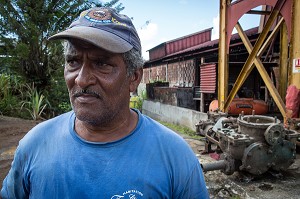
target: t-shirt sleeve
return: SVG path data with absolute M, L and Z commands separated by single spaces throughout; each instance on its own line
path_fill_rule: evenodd
M 181 199 L 183 198 L 188 199 L 209 199 L 209 196 L 208 191 L 206 186 L 204 177 L 202 169 L 200 163 L 197 163 L 194 168 L 191 172 L 186 184 L 185 185 L 180 193 L 176 198 Z
M 25 179 L 24 166 L 23 167 L 24 162 L 21 160 L 23 159 L 20 151 L 19 148 L 17 148 L 11 168 L 8 174 L 4 180 L 3 182 L 3 186 L 1 190 L 1 195 L 2 199 L 12 199 L 19 198 L 17 199 L 29 198 L 29 194 L 28 189 L 26 185 Z

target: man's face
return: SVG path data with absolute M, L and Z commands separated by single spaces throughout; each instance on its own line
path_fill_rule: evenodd
M 82 121 L 95 125 L 110 125 L 117 119 L 119 114 L 122 114 L 129 109 L 129 102 L 130 94 L 136 87 L 131 78 L 127 76 L 127 70 L 122 55 L 109 52 L 86 43 L 76 40 L 70 42 L 66 50 L 65 57 L 65 65 L 64 76 L 69 92 L 71 102 L 77 118 Z

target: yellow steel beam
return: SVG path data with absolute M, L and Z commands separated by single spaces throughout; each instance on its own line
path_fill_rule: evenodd
M 219 39 L 219 46 L 218 67 L 218 101 L 219 107 L 220 107 L 224 106 L 224 102 L 228 92 L 228 58 L 227 37 L 227 10 L 228 0 L 220 0 L 220 18 Z
M 291 41 L 291 45 L 290 60 L 290 73 L 289 84 L 291 85 L 295 85 L 299 90 L 300 88 L 300 73 L 296 73 L 292 71 L 293 69 L 293 60 L 297 58 L 298 60 L 300 57 L 300 36 L 299 38 L 300 28 L 299 26 L 300 22 L 300 1 L 298 0 L 294 0 L 293 2 L 292 21 Z
M 266 40 L 265 42 L 260 49 L 257 54 L 256 58 L 260 58 L 268 46 L 271 42 L 274 37 L 279 30 L 280 27 L 284 20 L 282 17 L 281 19 L 275 27 L 272 32 Z M 237 30 L 244 44 L 246 43 L 245 39 L 243 39 L 248 37 L 244 34 L 244 33 L 239 23 L 239 21 L 235 27 Z M 245 68 L 245 79 L 242 80 L 242 85 L 246 79 L 249 75 L 253 69 L 255 65 L 253 63 L 252 66 L 251 64 L 247 70 Z M 252 51 L 252 48 L 251 51 L 247 51 L 249 52 L 249 55 Z
M 284 100 L 288 83 L 287 81 L 288 79 L 288 38 L 287 28 L 286 24 L 282 24 L 281 26 L 280 35 L 280 59 L 279 74 L 280 74 L 278 83 L 279 81 L 278 87 L 279 93 L 282 99 Z
M 242 85 L 248 75 L 250 67 L 252 66 L 257 55 L 263 43 L 266 38 L 273 23 L 277 17 L 279 13 L 279 11 L 285 2 L 285 0 L 281 0 L 283 1 L 278 1 L 275 6 L 271 13 L 271 14 L 263 30 L 259 36 L 255 44 L 251 53 L 245 63 L 229 95 L 224 104 L 224 106 L 221 105 L 220 109 L 225 112 L 227 111 L 230 104 L 236 94 L 238 90 Z
M 264 67 L 263 64 L 259 58 L 255 57 L 254 62 L 254 63 L 256 67 L 267 87 L 270 93 L 284 118 L 286 117 L 286 114 L 285 105 L 277 90 L 272 82 L 272 81 Z M 252 52 L 253 47 L 251 43 L 242 29 L 239 23 L 237 23 L 235 27 L 237 30 L 249 54 Z M 282 25 L 283 21 L 283 17 L 280 22 L 276 25 L 278 25 L 278 27 L 274 29 L 274 32 L 278 30 L 281 23 Z M 253 64 L 251 68 L 250 66 L 250 69 L 253 69 Z M 250 73 L 249 71 L 246 72 Z
M 274 38 L 276 34 L 280 29 L 281 25 L 283 24 L 284 20 L 285 19 L 281 18 L 271 33 L 262 46 L 258 52 L 257 57 L 261 57 L 262 55 L 265 51 L 271 42 L 273 38 Z

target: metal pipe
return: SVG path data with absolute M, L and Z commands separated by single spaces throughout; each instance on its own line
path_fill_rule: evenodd
M 226 165 L 225 160 L 220 160 L 215 162 L 202 164 L 201 165 L 203 172 L 217 170 L 221 170 L 226 168 Z
M 206 134 L 205 133 L 205 137 L 211 142 L 217 145 L 219 145 L 219 141 L 215 140 L 214 138 Z

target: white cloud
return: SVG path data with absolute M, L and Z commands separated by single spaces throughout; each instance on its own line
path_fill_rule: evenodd
M 153 23 L 150 22 L 148 25 L 144 26 L 141 28 L 137 30 L 140 37 L 141 41 L 146 41 L 150 40 L 156 36 L 158 31 L 158 27 L 157 24 Z
M 212 40 L 218 39 L 219 37 L 219 15 L 217 15 L 217 16 L 213 18 L 213 25 L 212 36 Z
M 219 39 L 219 22 L 220 18 L 219 20 L 219 15 L 213 18 L 213 25 L 212 36 L 212 40 Z M 233 34 L 237 33 L 237 30 L 234 28 L 232 32 L 233 33 L 230 33 L 228 34 Z
M 150 22 L 148 25 L 144 26 L 137 30 L 138 33 L 141 41 L 142 47 L 142 54 L 144 58 L 144 59 L 148 59 L 149 55 L 148 55 L 149 53 L 145 51 L 148 50 L 158 44 L 154 42 L 158 40 L 157 39 L 156 37 L 158 32 L 158 25 Z

